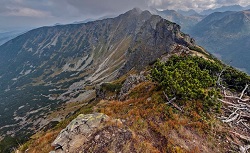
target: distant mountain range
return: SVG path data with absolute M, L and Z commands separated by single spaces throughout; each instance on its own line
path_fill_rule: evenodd
M 72 23 L 68 23 L 71 24 L 80 24 L 94 21 L 101 20 L 109 18 L 113 18 L 116 16 L 114 15 L 106 15 L 108 16 L 103 16 L 99 18 L 90 18 L 80 21 L 76 21 Z M 56 23 L 52 26 L 64 25 L 68 25 L 66 24 L 60 23 Z
M 200 13 L 203 14 L 210 14 L 208 15 L 201 15 L 193 10 L 187 11 L 182 11 L 180 10 L 176 11 L 172 10 L 154 11 L 159 15 L 168 20 L 176 23 L 180 25 L 182 30 L 187 33 L 194 37 L 198 44 L 204 47 L 208 52 L 212 53 L 224 61 L 246 72 L 250 73 L 250 65 L 245 61 L 249 61 L 250 53 L 250 9 L 249 11 L 250 6 L 244 7 L 237 5 L 232 6 L 227 6 L 211 10 L 206 10 Z
M 241 11 L 250 9 L 250 6 L 242 7 L 244 6 L 236 5 L 232 5 L 228 6 L 223 6 L 219 8 L 205 10 L 199 13 L 202 15 L 209 15 L 216 12 L 220 12 L 233 11 Z
M 186 11 L 180 10 L 178 10 L 176 11 L 184 16 L 192 16 L 201 15 L 194 10 L 192 8 L 191 10 Z
M 237 12 L 230 11 L 226 12 L 217 12 L 212 14 L 208 16 L 191 29 L 190 33 L 197 41 L 200 45 L 204 46 L 207 50 L 216 55 L 223 60 L 229 63 L 229 62 L 234 66 L 239 68 L 249 73 L 250 73 L 250 67 L 247 61 L 249 61 L 250 57 L 250 11 L 241 11 Z
M 6 42 L 14 38 L 23 33 L 25 32 L 21 30 L 19 30 L 17 31 L 4 32 L 0 33 L 0 46 Z
M 178 11 L 178 12 L 174 10 L 166 10 L 160 11 L 156 10 L 155 13 L 172 22 L 174 22 L 180 25 L 182 30 L 182 31 L 187 32 L 195 25 L 205 17 L 201 15 L 200 16 L 197 12 L 190 10 L 192 11 Z

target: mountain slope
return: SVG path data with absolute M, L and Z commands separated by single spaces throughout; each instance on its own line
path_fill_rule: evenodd
M 21 136 L 33 133 L 46 125 L 51 121 L 56 122 L 60 121 L 64 116 L 59 115 L 49 120 L 47 117 L 49 113 L 57 108 L 63 103 L 69 101 L 84 101 L 84 99 L 89 99 L 94 98 L 95 92 L 93 89 L 97 83 L 104 81 L 110 81 L 119 76 L 133 70 L 140 70 L 158 58 L 163 54 L 168 53 L 175 49 L 177 45 L 192 46 L 194 42 L 189 36 L 182 33 L 178 25 L 151 14 L 147 11 L 142 11 L 138 9 L 134 9 L 115 18 L 96 21 L 83 24 L 61 25 L 50 27 L 44 27 L 32 30 L 12 40 L 0 47 L 0 65 L 4 65 L 0 69 L 0 111 L 0 131 L 1 135 Z
M 188 16 L 199 15 L 195 10 L 191 9 L 191 10 L 186 11 L 180 10 L 178 10 L 176 11 L 184 16 Z
M 14 38 L 23 33 L 25 33 L 23 31 L 25 30 L 18 30 L 16 31 L 4 32 L 0 33 L 0 45 L 1 45 Z
M 243 61 L 248 61 L 249 53 L 249 49 L 250 27 L 250 11 L 242 11 L 240 12 L 232 12 L 214 13 L 210 15 L 197 24 L 191 31 L 191 35 L 194 36 L 198 43 L 203 46 L 212 53 L 217 55 L 226 62 L 231 61 L 233 66 L 243 69 L 249 73 L 250 69 L 249 65 Z

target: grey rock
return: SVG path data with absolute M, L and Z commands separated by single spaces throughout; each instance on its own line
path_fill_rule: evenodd
M 136 35 L 133 42 L 130 47 L 126 55 L 126 62 L 122 68 L 119 72 L 119 76 L 123 75 L 130 71 L 131 69 L 135 69 L 141 71 L 147 66 L 155 61 L 163 55 L 172 52 L 177 44 L 187 47 L 195 44 L 195 42 L 190 36 L 185 34 L 180 31 L 180 26 L 176 24 L 161 18 L 158 16 L 152 15 L 150 19 L 145 22 L 141 27 L 140 31 Z
M 98 128 L 99 128 L 101 123 L 108 120 L 109 118 L 108 116 L 101 113 L 97 113 L 93 114 L 86 114 L 88 115 L 81 114 L 75 119 L 72 121 L 70 123 L 65 129 L 63 129 L 57 137 L 52 144 L 53 148 L 54 146 L 57 152 L 62 151 L 62 150 L 67 152 L 67 150 L 70 151 L 75 149 L 81 146 L 81 142 L 86 141 L 89 135 Z
M 89 114 L 85 115 L 81 114 L 75 119 L 64 129 L 60 133 L 51 145 L 56 148 L 55 149 L 54 153 L 69 153 L 82 152 L 87 153 L 91 152 L 95 153 L 106 152 L 110 151 L 111 152 L 122 152 L 126 147 L 133 148 L 132 144 L 128 144 L 133 140 L 132 132 L 126 128 L 122 128 L 117 125 L 123 125 L 122 121 L 109 118 L 107 115 L 100 113 L 93 114 Z M 133 152 L 132 150 L 127 152 Z
M 143 72 L 138 75 L 134 74 L 129 76 L 123 84 L 120 92 L 118 97 L 120 101 L 121 100 L 125 100 L 126 96 L 131 89 L 140 83 L 146 81 L 147 79 L 143 73 Z

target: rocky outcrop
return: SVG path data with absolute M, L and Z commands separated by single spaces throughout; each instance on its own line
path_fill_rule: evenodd
M 121 76 L 131 70 L 131 69 L 142 70 L 151 63 L 155 61 L 163 55 L 172 52 L 174 49 L 176 44 L 178 44 L 186 47 L 191 46 L 195 44 L 194 40 L 188 35 L 185 34 L 180 31 L 180 26 L 176 24 L 161 18 L 160 16 L 152 15 L 150 20 L 146 21 L 137 34 L 127 53 L 126 54 L 126 62 L 120 71 L 119 75 Z
M 101 113 L 97 113 L 93 114 L 86 114 L 88 115 L 81 114 L 75 119 L 64 129 L 60 133 L 57 137 L 52 144 L 53 148 L 54 146 L 56 150 L 51 152 L 60 153 L 83 152 L 109 152 L 107 151 L 115 152 L 119 152 L 123 150 L 123 152 L 126 147 L 130 148 L 134 148 L 133 147 L 130 142 L 132 141 L 132 134 L 130 130 L 121 127 L 122 123 L 120 120 L 116 120 L 112 119 L 106 115 Z M 131 152 L 131 149 L 127 149 L 129 150 L 124 152 Z
M 140 73 L 139 75 L 133 74 L 135 75 L 130 75 L 123 84 L 120 92 L 118 98 L 120 100 L 125 100 L 127 95 L 131 89 L 140 83 L 146 81 L 147 79 L 145 75 L 142 73 L 144 72 Z

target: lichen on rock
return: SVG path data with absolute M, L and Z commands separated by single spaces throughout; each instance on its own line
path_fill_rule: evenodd
M 76 118 L 64 129 L 60 133 L 51 145 L 55 148 L 55 153 L 60 153 L 83 152 L 106 152 L 107 149 L 112 151 L 117 152 L 124 150 L 124 147 L 127 146 L 132 139 L 132 132 L 125 128 L 121 128 L 119 125 L 123 123 L 119 120 L 112 119 L 106 115 L 102 113 L 95 113 L 93 114 L 86 114 L 88 115 L 81 114 Z
M 91 133 L 99 128 L 101 123 L 105 121 L 109 120 L 109 118 L 108 116 L 101 113 L 96 113 L 94 114 L 86 114 L 88 115 L 81 114 L 71 122 L 65 129 L 63 129 L 57 137 L 52 144 L 53 147 L 55 147 L 56 151 L 70 152 L 70 151 L 75 149 L 81 146 L 82 144 L 80 143 L 86 141 L 88 137 Z

